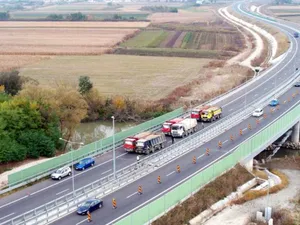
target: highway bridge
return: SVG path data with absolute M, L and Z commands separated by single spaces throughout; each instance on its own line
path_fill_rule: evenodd
M 147 160 L 145 155 L 141 160 L 142 166 L 148 170 L 137 167 L 136 162 L 136 155 L 125 153 L 122 148 L 116 149 L 117 158 L 116 163 L 118 172 L 132 164 L 136 169 L 134 173 L 124 176 L 127 181 L 132 178 L 132 182 L 128 182 L 124 185 L 119 187 L 111 187 L 112 191 L 103 194 L 104 207 L 92 214 L 93 220 L 92 224 L 114 224 L 119 220 L 159 198 L 201 171 L 215 164 L 226 157 L 234 153 L 239 146 L 262 132 L 269 126 L 280 119 L 299 105 L 300 95 L 297 87 L 293 87 L 293 83 L 298 72 L 296 69 L 299 65 L 298 59 L 300 55 L 299 49 L 299 39 L 293 38 L 294 29 L 292 23 L 278 23 L 258 17 L 255 18 L 276 26 L 289 35 L 291 44 L 289 50 L 279 62 L 265 71 L 242 87 L 220 99 L 218 103 L 223 109 L 223 118 L 215 123 L 207 124 L 195 134 L 172 145 L 168 138 L 168 146 L 165 150 L 169 151 L 170 155 L 161 159 L 167 161 L 162 165 L 157 163 L 146 165 Z M 0 199 L 0 224 L 33 224 L 46 223 L 50 212 L 37 215 L 39 211 L 48 212 L 43 205 L 67 194 L 72 192 L 72 186 L 71 177 L 58 182 L 47 180 Z M 112 174 L 112 153 L 109 152 L 97 158 L 96 166 L 83 172 L 77 172 L 75 178 L 75 190 L 79 189 L 99 178 Z M 58 219 L 53 224 L 67 225 L 82 224 L 87 223 L 86 218 L 75 214 L 74 206 L 70 208 L 66 207 Z M 242 159 L 246 163 L 285 132 L 295 124 L 299 118 L 294 118 L 289 127 L 282 127 L 281 131 L 270 137 L 263 137 L 267 141 Z M 264 110 L 267 116 L 260 118 L 259 122 L 248 114 L 253 111 L 260 100 L 264 100 Z M 279 108 L 271 112 L 268 102 L 275 96 L 280 102 Z M 191 150 L 182 153 L 175 158 L 171 156 L 176 149 L 184 148 L 187 143 Z M 35 222 L 23 214 L 31 210 L 36 213 L 35 218 L 42 222 Z M 234 9 L 245 15 L 246 8 L 237 4 Z M 112 209 L 111 202 L 114 197 L 117 201 L 117 209 Z M 138 196 L 137 191 L 139 185 L 143 186 L 143 194 Z M 245 117 L 240 121 L 235 117 L 245 112 Z M 201 137 L 205 134 L 209 141 L 201 141 Z M 157 176 L 161 176 L 162 184 L 157 183 Z M 159 156 L 160 152 L 151 155 L 151 159 Z M 175 171 L 178 164 L 181 168 L 181 173 Z M 197 163 L 193 165 L 192 160 L 196 155 Z M 140 175 L 141 170 L 152 172 Z M 222 144 L 222 148 L 217 147 L 220 140 Z M 136 221 L 131 221 L 131 224 L 141 224 Z M 230 135 L 234 135 L 234 141 L 230 140 Z M 209 149 L 209 155 L 206 155 L 206 149 Z M 279 96 L 281 89 L 283 94 Z M 220 126 L 225 123 L 228 126 Z M 164 206 L 165 211 L 169 208 Z M 140 178 L 136 180 L 133 176 Z M 231 122 L 235 126 L 230 126 Z M 55 213 L 56 217 L 60 213 Z

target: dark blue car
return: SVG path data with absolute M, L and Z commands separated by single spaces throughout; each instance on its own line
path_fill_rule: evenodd
M 92 158 L 87 158 L 83 159 L 78 163 L 75 165 L 75 169 L 78 170 L 83 170 L 89 167 L 94 166 L 95 162 L 96 161 Z
M 103 201 L 100 199 L 90 199 L 92 200 L 87 200 L 87 201 L 78 206 L 77 210 L 77 214 L 82 215 L 86 215 L 88 211 L 91 213 L 93 211 L 103 207 Z

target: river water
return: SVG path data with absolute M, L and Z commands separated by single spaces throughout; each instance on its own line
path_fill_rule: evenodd
M 81 123 L 77 128 L 75 132 L 73 137 L 73 141 L 80 142 L 84 142 L 84 144 L 88 144 L 95 141 L 108 137 L 113 135 L 113 129 L 112 122 L 106 121 L 97 121 L 95 122 Z M 117 133 L 128 129 L 136 125 L 135 123 L 121 123 L 115 122 L 115 133 Z

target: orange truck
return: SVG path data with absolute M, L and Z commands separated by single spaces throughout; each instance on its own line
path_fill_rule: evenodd
M 149 131 L 147 132 L 143 132 L 136 135 L 135 136 L 127 137 L 124 141 L 123 147 L 125 151 L 130 152 L 135 152 L 136 148 L 137 141 L 140 139 L 141 139 L 145 138 L 151 134 L 151 132 Z
M 161 129 L 164 134 L 167 135 L 171 135 L 171 128 L 173 124 L 179 123 L 185 119 L 183 118 L 174 118 L 176 119 L 169 120 L 163 123 L 162 128 L 163 129 Z
M 201 121 L 201 115 L 204 110 L 206 110 L 212 106 L 206 105 L 202 106 L 204 105 L 200 106 L 198 106 L 192 109 L 191 116 L 191 118 L 198 119 L 196 120 Z

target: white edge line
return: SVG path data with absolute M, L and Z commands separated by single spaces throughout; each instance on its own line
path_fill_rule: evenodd
M 15 214 L 16 213 L 12 213 L 10 214 L 0 218 L 0 220 L 4 219 Z
M 215 163 L 217 161 L 222 158 L 224 158 L 232 152 L 239 146 L 243 143 L 244 143 L 265 129 L 273 123 L 274 121 L 272 123 L 267 125 L 267 126 L 260 130 L 259 130 L 253 134 L 248 138 L 242 142 L 237 146 L 234 147 L 223 155 L 213 161 L 187 177 L 168 188 L 162 192 L 143 203 L 129 211 L 112 221 L 106 224 L 106 225 L 110 225 L 130 214 L 143 206 L 154 200 L 160 196 L 164 194 L 177 186 L 182 183 L 204 170 L 208 167 Z M 289 112 L 292 108 L 300 102 L 298 100 L 297 103 L 296 103 L 290 107 L 290 109 L 285 112 Z M 282 115 L 282 113 L 280 117 L 280 114 L 278 117 L 280 118 Z

